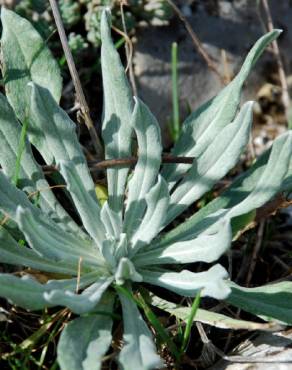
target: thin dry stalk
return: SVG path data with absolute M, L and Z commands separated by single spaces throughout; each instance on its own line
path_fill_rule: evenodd
M 262 244 L 264 234 L 265 222 L 266 221 L 261 221 L 259 225 L 259 228 L 257 234 L 257 240 L 254 247 L 251 259 L 250 266 L 247 277 L 246 282 L 246 286 L 249 286 L 250 283 L 256 266 L 257 260 L 258 255 Z
M 54 185 L 40 189 L 37 190 L 28 194 L 28 198 L 30 199 L 35 196 L 40 194 L 42 192 L 47 191 L 51 191 L 52 189 L 61 188 L 66 188 L 66 185 L 61 185 L 61 184 L 59 185 Z
M 6 214 L 0 222 L 0 226 L 4 226 L 9 219 L 9 216 L 7 215 Z
M 133 52 L 133 48 L 132 43 L 128 35 L 122 31 L 118 28 L 112 25 L 111 28 L 125 39 L 126 44 L 129 46 L 128 50 L 129 52 L 129 56 L 127 56 L 127 65 L 125 71 L 127 74 L 127 70 L 128 72 L 130 66 L 129 63 L 132 59 Z
M 130 167 L 136 164 L 138 159 L 137 157 L 130 157 L 128 158 L 124 158 L 108 160 L 100 161 L 89 162 L 89 169 L 93 172 L 97 170 L 104 170 L 108 168 L 117 167 Z M 179 163 L 184 164 L 192 164 L 194 160 L 194 157 L 176 157 L 168 155 L 164 155 L 162 158 L 162 163 L 169 164 Z M 57 170 L 57 167 L 52 165 L 45 165 L 41 167 L 45 173 L 49 173 Z
M 231 73 L 227 55 L 226 50 L 222 49 L 221 52 L 221 57 L 223 66 L 224 74 L 224 78 L 225 84 L 227 84 L 231 82 L 232 78 L 232 73 Z
M 288 110 L 289 112 L 290 103 L 290 99 L 287 80 L 279 48 L 277 40 L 275 40 L 272 44 L 272 50 L 274 54 L 277 63 L 279 78 L 282 90 L 282 100 L 287 120 L 288 122 L 289 117 Z M 268 31 L 272 31 L 274 28 L 273 22 L 268 2 L 268 0 L 262 0 L 261 2 L 266 18 L 266 23 L 267 23 L 266 27 Z
M 177 6 L 176 6 L 172 0 L 166 0 L 180 19 L 184 25 L 190 36 L 198 52 L 202 57 L 206 63 L 209 69 L 213 71 L 217 76 L 223 85 L 227 84 L 226 83 L 224 76 L 222 75 L 213 61 L 204 48 L 200 40 L 192 28 L 191 24 L 188 21 Z
M 126 25 L 124 13 L 124 5 L 126 5 L 125 0 L 121 0 L 120 5 L 120 9 L 122 22 L 123 28 L 123 33 L 128 37 L 126 38 L 127 42 L 125 44 L 125 48 L 128 65 L 129 71 L 129 77 L 133 92 L 134 96 L 138 96 L 137 93 L 137 89 L 133 67 L 133 57 L 132 59 L 133 53 L 133 47 L 132 42 L 128 35 Z
M 76 294 L 78 294 L 80 286 L 81 273 L 82 257 L 80 257 L 78 263 L 78 272 L 77 276 L 76 289 Z
M 88 129 L 96 152 L 99 159 L 103 158 L 103 148 L 100 140 L 97 134 L 92 120 L 90 116 L 90 111 L 82 87 L 77 71 L 71 51 L 68 42 L 64 28 L 59 9 L 56 0 L 49 0 L 58 32 L 64 52 L 65 56 L 69 69 L 72 80 L 75 88 L 77 99 L 80 105 L 80 109 L 85 123 Z

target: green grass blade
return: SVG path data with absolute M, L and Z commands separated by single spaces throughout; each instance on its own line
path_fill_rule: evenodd
M 167 346 L 176 359 L 179 360 L 180 358 L 180 353 L 172 339 L 168 334 L 162 325 L 157 317 L 146 302 L 140 291 L 138 301 L 140 306 L 143 310 L 145 314 L 145 315 L 151 324 L 155 329 L 158 335 Z
M 173 114 L 173 118 L 171 132 L 173 140 L 176 141 L 178 138 L 180 134 L 180 128 L 179 109 L 178 88 L 178 75 L 177 71 L 178 55 L 178 46 L 176 42 L 173 42 L 172 45 L 171 57 L 172 79 L 172 96 Z
M 137 299 L 127 288 L 121 286 L 115 285 L 115 289 L 120 293 L 124 295 L 129 299 L 133 300 L 137 305 L 144 313 L 146 317 L 151 324 L 154 328 L 157 334 L 161 341 L 167 345 L 170 351 L 178 361 L 180 357 L 180 353 L 175 344 L 162 325 L 157 317 L 146 302 L 140 290 L 139 295 Z
M 186 350 L 188 345 L 191 332 L 192 325 L 198 309 L 199 308 L 201 296 L 199 291 L 199 293 L 196 296 L 192 304 L 191 311 L 187 321 L 186 326 L 184 333 L 183 338 L 181 349 L 181 353 L 184 353 Z

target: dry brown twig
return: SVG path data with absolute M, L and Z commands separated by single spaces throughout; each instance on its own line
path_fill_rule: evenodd
M 279 48 L 277 40 L 276 40 L 272 42 L 272 50 L 274 54 L 277 63 L 279 78 L 282 90 L 282 100 L 285 111 L 287 122 L 289 122 L 289 117 L 290 99 L 288 87 L 287 78 L 285 72 L 284 67 Z M 268 2 L 268 0 L 261 0 L 262 7 L 265 13 L 266 20 L 266 24 L 265 27 L 268 31 L 272 31 L 274 28 L 274 26 L 270 9 Z
M 92 172 L 100 170 L 104 170 L 108 168 L 117 167 L 130 167 L 136 164 L 138 159 L 137 157 L 130 157 L 124 158 L 115 159 L 100 161 L 89 161 L 89 168 Z M 184 164 L 192 164 L 195 158 L 191 157 L 175 157 L 168 155 L 164 155 L 162 158 L 162 163 L 169 164 L 179 163 Z M 43 171 L 47 174 L 58 170 L 56 166 L 50 165 L 42 166 Z
M 137 89 L 134 72 L 133 67 L 133 45 L 131 40 L 128 35 L 126 25 L 124 13 L 124 5 L 128 5 L 126 0 L 121 0 L 120 3 L 120 9 L 122 22 L 123 28 L 123 33 L 127 36 L 126 40 L 128 40 L 125 45 L 126 54 L 127 58 L 128 65 L 127 67 L 129 70 L 129 77 L 131 84 L 134 96 L 138 96 L 137 93 Z
M 56 0 L 49 0 L 58 32 L 70 73 L 75 89 L 78 102 L 79 102 L 82 116 L 90 134 L 95 150 L 99 159 L 103 158 L 103 148 L 100 140 L 94 127 L 94 125 L 90 115 L 90 111 L 84 94 L 80 80 L 68 42 L 64 28 L 59 9 Z
M 248 287 L 250 284 L 256 265 L 259 252 L 262 245 L 264 234 L 265 224 L 265 220 L 262 220 L 259 225 L 259 226 L 257 234 L 257 239 L 252 253 L 251 260 L 249 266 L 248 273 L 246 281 L 246 286 Z
M 128 44 L 129 46 L 129 48 L 127 48 L 128 52 L 127 57 L 127 65 L 125 69 L 126 74 L 128 70 L 129 70 L 131 61 L 132 60 L 133 50 L 133 46 L 131 41 L 128 35 L 128 34 L 125 33 L 118 28 L 112 25 L 111 24 L 111 28 L 117 33 L 123 37 L 124 37 L 127 46 Z
M 184 25 L 190 36 L 198 52 L 204 60 L 206 63 L 209 69 L 213 71 L 217 76 L 223 85 L 227 84 L 224 77 L 221 73 L 204 48 L 200 40 L 194 31 L 191 25 L 186 18 L 172 0 L 166 0 L 180 19 Z

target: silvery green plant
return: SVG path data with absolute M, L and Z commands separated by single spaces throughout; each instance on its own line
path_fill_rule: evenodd
M 219 263 L 196 273 L 180 267 L 195 262 L 213 263 L 230 248 L 233 236 L 252 219 L 255 211 L 278 193 L 288 191 L 291 186 L 291 167 L 292 135 L 288 132 L 276 139 L 271 149 L 267 152 L 219 198 L 170 231 L 164 231 L 167 226 L 207 192 L 234 167 L 248 143 L 252 119 L 252 102 L 245 103 L 238 112 L 241 89 L 251 69 L 267 45 L 279 35 L 277 30 L 264 35 L 250 51 L 238 75 L 214 98 L 192 113 L 183 125 L 181 136 L 172 149 L 173 156 L 194 156 L 193 164 L 162 164 L 162 146 L 159 126 L 154 116 L 139 98 L 133 98 L 119 57 L 111 39 L 109 13 L 103 12 L 101 26 L 102 49 L 101 53 L 104 96 L 104 108 L 102 134 L 107 159 L 125 158 L 132 155 L 132 136 L 136 136 L 138 144 L 138 161 L 130 177 L 128 167 L 112 168 L 107 169 L 108 201 L 102 206 L 96 198 L 94 184 L 75 132 L 75 125 L 59 106 L 62 85 L 58 67 L 41 38 L 29 22 L 2 7 L 2 62 L 6 96 L 0 95 L 0 209 L 7 222 L 2 224 L 0 231 L 0 262 L 7 264 L 19 265 L 55 274 L 56 278 L 42 284 L 28 274 L 22 277 L 6 273 L 0 273 L 0 296 L 28 310 L 40 310 L 46 307 L 61 306 L 68 308 L 79 317 L 71 321 L 62 332 L 58 347 L 58 360 L 62 370 L 93 370 L 101 368 L 101 361 L 111 345 L 114 307 L 120 302 L 123 314 L 123 346 L 118 357 L 120 368 L 130 370 L 163 368 L 163 362 L 156 352 L 151 332 L 133 300 L 116 287 L 124 287 L 129 293 L 142 283 L 155 285 L 186 297 L 206 296 L 221 300 L 228 299 L 239 288 L 229 281 L 227 271 Z M 81 219 L 77 224 L 56 199 L 32 153 L 31 143 L 47 164 L 56 166 L 66 185 L 67 194 Z M 27 245 L 19 246 L 18 239 L 25 239 Z
M 91 46 L 95 48 L 100 47 L 101 41 L 100 31 L 101 15 L 103 9 L 111 7 L 112 14 L 112 21 L 115 26 L 122 29 L 119 1 L 114 0 L 59 0 L 59 5 L 62 18 L 65 28 L 69 35 L 70 43 L 70 47 L 73 46 L 72 50 L 77 56 L 83 50 Z M 125 20 L 128 31 L 132 31 L 137 27 L 140 20 L 143 20 L 149 23 L 155 22 L 159 22 L 167 23 L 172 16 L 172 11 L 170 6 L 165 0 L 128 0 L 125 9 Z M 34 25 L 42 34 L 44 38 L 49 38 L 54 29 L 54 23 L 50 11 L 49 0 L 20 0 L 12 4 L 15 12 L 31 21 Z M 76 30 L 82 30 L 81 33 L 75 33 Z

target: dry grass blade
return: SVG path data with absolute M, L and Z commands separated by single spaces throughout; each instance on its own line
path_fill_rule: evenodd
M 275 40 L 272 44 L 272 48 L 277 64 L 279 77 L 281 85 L 282 91 L 282 100 L 287 120 L 288 122 L 289 116 L 288 112 L 290 105 L 290 99 L 287 80 L 284 68 L 283 62 L 281 57 L 279 48 L 277 40 Z M 269 6 L 268 1 L 269 0 L 261 0 L 261 2 L 263 9 L 265 13 L 267 25 L 266 27 L 268 31 L 272 31 L 274 28 L 274 26 Z
M 103 156 L 103 148 L 100 140 L 95 130 L 93 122 L 91 118 L 89 109 L 82 87 L 76 68 L 71 51 L 69 47 L 68 41 L 65 32 L 58 6 L 55 0 L 49 0 L 51 7 L 60 38 L 60 39 L 64 52 L 68 65 L 69 69 L 74 85 L 76 92 L 77 98 L 80 105 L 81 112 L 85 123 L 89 131 L 97 155 L 100 160 Z

